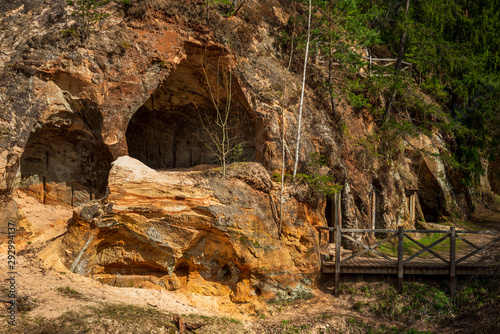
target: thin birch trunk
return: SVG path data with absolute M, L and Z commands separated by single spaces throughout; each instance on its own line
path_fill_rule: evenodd
M 293 177 L 297 176 L 296 175 L 299 155 L 301 128 L 302 115 L 304 98 L 306 75 L 308 56 L 310 40 L 311 14 L 312 16 L 312 0 L 309 0 L 309 9 L 308 26 L 308 30 L 306 48 L 304 64 L 303 78 L 302 87 L 301 98 L 299 110 L 298 130 L 297 139 L 296 151 L 295 156 L 295 162 L 294 166 Z
M 282 139 L 281 137 L 282 145 L 282 169 L 281 178 L 280 201 L 280 206 L 279 229 L 279 234 L 281 237 L 282 231 L 283 213 L 284 191 L 284 184 L 285 180 L 284 180 L 286 164 L 285 134 L 285 121 L 284 110 L 283 106 L 285 105 L 286 94 L 287 82 L 287 78 L 291 65 L 292 61 L 294 44 L 295 28 L 295 18 L 294 23 L 292 34 L 292 38 L 289 62 L 285 76 L 283 92 L 281 107 L 282 125 Z M 295 16 L 295 10 L 294 13 Z

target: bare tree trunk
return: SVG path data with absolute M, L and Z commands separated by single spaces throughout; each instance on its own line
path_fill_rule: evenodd
M 232 97 L 231 93 L 232 87 L 232 73 L 229 68 L 226 74 L 222 68 L 223 83 L 225 88 L 224 97 L 220 97 L 220 88 L 216 85 L 212 87 L 206 66 L 201 61 L 201 66 L 203 71 L 212 103 L 216 112 L 214 124 L 211 124 L 209 119 L 204 120 L 203 115 L 198 111 L 200 119 L 200 124 L 202 128 L 209 137 L 207 141 L 195 134 L 202 143 L 216 155 L 220 162 L 222 167 L 222 175 L 226 176 L 226 167 L 229 156 L 237 145 L 233 145 L 237 136 L 231 137 L 230 128 L 231 128 L 230 119 Z M 220 62 L 220 58 L 217 68 L 216 78 L 219 78 Z
M 331 34 L 333 21 L 331 10 L 329 10 L 329 42 L 328 73 L 329 90 L 331 106 L 332 114 L 334 115 L 336 111 L 336 109 L 335 100 L 333 94 L 333 79 L 332 75 L 333 67 L 333 47 L 332 45 L 333 43 Z
M 282 230 L 283 210 L 284 190 L 284 185 L 285 165 L 286 161 L 285 138 L 285 119 L 283 105 L 281 109 L 282 117 L 282 168 L 281 179 L 280 200 L 280 207 L 279 226 L 278 231 L 280 236 L 281 236 Z M 284 89 L 284 93 L 283 96 L 285 94 L 285 90 Z M 285 84 L 286 86 L 286 81 Z
M 395 65 L 395 71 L 401 70 L 401 67 L 404 51 L 406 35 L 406 24 L 401 34 L 398 49 L 398 54 L 397 59 Z M 393 87 L 392 92 L 388 101 L 386 105 L 385 114 L 384 112 L 383 122 L 386 123 L 390 119 L 390 115 L 391 108 L 396 96 L 396 87 Z M 407 15 L 409 10 L 410 0 L 406 0 L 405 13 Z
M 291 67 L 292 60 L 293 54 L 294 43 L 295 27 L 295 16 L 294 18 L 294 22 L 292 34 L 292 39 L 290 52 L 289 63 L 285 75 L 283 93 L 281 106 L 282 126 L 282 139 L 281 137 L 282 145 L 282 168 L 281 177 L 280 200 L 280 205 L 279 228 L 279 235 L 281 236 L 282 232 L 283 212 L 284 190 L 284 184 L 285 180 L 284 178 L 285 174 L 286 162 L 285 134 L 285 121 L 284 110 L 283 106 L 285 105 L 286 94 L 287 82 L 287 76 Z M 295 7 L 294 9 L 294 16 L 295 14 Z
M 309 0 L 309 9 L 308 26 L 308 30 L 306 48 L 304 64 L 303 78 L 302 87 L 301 98 L 299 110 L 298 131 L 297 138 L 297 142 L 295 156 L 295 161 L 293 174 L 294 178 L 296 175 L 298 163 L 299 155 L 300 141 L 301 129 L 302 113 L 304 101 L 305 83 L 306 79 L 306 75 L 308 56 L 310 40 L 311 14 L 312 16 L 312 0 Z

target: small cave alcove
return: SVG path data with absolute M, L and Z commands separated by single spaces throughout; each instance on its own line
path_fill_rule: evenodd
M 418 177 L 418 189 L 417 193 L 420 205 L 424 218 L 428 222 L 438 222 L 439 218 L 447 215 L 445 203 L 445 197 L 439 182 L 429 168 L 426 162 L 422 161 Z
M 155 91 L 145 103 L 138 109 L 129 122 L 126 135 L 129 156 L 137 159 L 152 168 L 157 169 L 187 168 L 205 164 L 220 164 L 221 137 L 231 138 L 224 144 L 236 149 L 228 151 L 225 162 L 244 161 L 253 161 L 255 157 L 254 121 L 248 104 L 235 75 L 230 69 L 228 59 L 221 56 L 218 50 L 207 51 L 200 48 L 192 47 L 187 49 L 189 54 Z M 227 121 L 225 128 L 220 124 Z
M 334 195 L 326 197 L 325 213 L 325 217 L 327 222 L 328 227 L 333 228 L 337 225 L 341 224 L 341 209 L 342 211 L 341 202 L 341 193 L 339 192 Z M 334 238 L 333 233 L 329 233 L 329 243 L 334 243 Z
M 72 131 L 59 127 L 46 126 L 37 130 L 30 136 L 21 159 L 19 173 L 17 178 L 18 188 L 35 197 L 43 203 L 64 203 L 76 206 L 84 203 L 92 199 L 103 197 L 106 193 L 109 172 L 111 167 L 112 157 L 108 149 L 102 142 L 86 132 L 79 130 Z

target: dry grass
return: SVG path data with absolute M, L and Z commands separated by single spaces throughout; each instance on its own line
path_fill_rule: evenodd
M 472 278 L 466 282 L 460 282 L 462 286 L 457 292 L 454 300 L 451 299 L 445 286 L 434 283 L 412 282 L 405 283 L 402 294 L 398 294 L 393 283 L 386 282 L 368 283 L 342 283 L 342 293 L 353 295 L 353 309 L 359 313 L 368 316 L 376 316 L 390 323 L 404 323 L 410 326 L 426 327 L 431 326 L 452 331 L 458 329 L 464 333 L 476 332 L 476 324 L 481 323 L 480 333 L 495 333 L 500 332 L 500 321 L 497 316 L 500 309 L 500 291 L 499 284 L 493 277 L 488 278 Z

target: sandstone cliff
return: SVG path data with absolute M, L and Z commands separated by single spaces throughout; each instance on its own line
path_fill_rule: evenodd
M 239 302 L 260 294 L 266 299 L 303 293 L 318 279 L 318 234 L 314 227 L 332 224 L 328 214 L 334 202 L 304 186 L 291 183 L 286 187 L 283 212 L 279 212 L 279 186 L 270 175 L 281 171 L 283 144 L 288 173 L 293 165 L 292 150 L 296 142 L 300 74 L 288 71 L 286 58 L 277 38 L 293 11 L 280 1 L 248 1 L 237 16 L 227 17 L 216 11 L 206 20 L 199 1 L 143 1 L 130 4 L 111 4 L 104 9 L 111 15 L 94 27 L 84 42 L 68 33 L 72 20 L 64 0 L 45 3 L 29 0 L 4 1 L 0 9 L 0 217 L 2 231 L 7 222 L 17 222 L 27 232 L 29 228 L 11 195 L 21 190 L 46 204 L 63 203 L 76 207 L 59 253 L 71 269 L 113 284 L 130 284 L 118 275 L 128 275 L 133 282 L 144 281 L 169 289 L 184 287 L 208 294 L 227 294 Z M 452 169 L 436 154 L 445 151 L 443 140 L 437 132 L 433 137 L 423 136 L 405 144 L 396 156 L 375 156 L 366 141 L 376 126 L 371 115 L 340 100 L 335 115 L 310 81 L 306 94 L 299 167 L 302 173 L 311 173 L 310 153 L 318 152 L 326 157 L 327 165 L 321 173 L 333 175 L 343 187 L 341 208 L 344 227 L 389 227 L 414 223 L 410 218 L 407 189 L 419 189 L 415 218 L 435 221 L 452 215 L 465 216 L 474 207 L 470 190 L 461 185 Z M 194 167 L 218 162 L 206 146 L 211 132 L 203 132 L 203 125 L 212 122 L 216 114 L 214 95 L 238 117 L 239 155 L 230 159 L 243 162 L 230 165 L 227 177 L 220 177 L 220 171 Z M 492 166 L 484 187 L 498 192 L 497 164 Z M 283 236 L 278 235 L 279 216 L 283 219 Z

